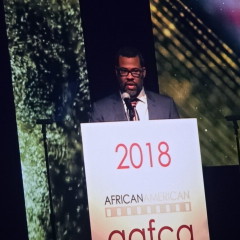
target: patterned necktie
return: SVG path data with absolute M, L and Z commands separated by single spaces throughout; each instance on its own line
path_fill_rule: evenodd
M 140 99 L 135 98 L 137 99 L 133 99 L 131 102 L 131 104 L 133 108 L 133 121 L 139 121 L 140 120 L 139 117 L 138 112 L 137 114 L 136 106 L 139 100 Z

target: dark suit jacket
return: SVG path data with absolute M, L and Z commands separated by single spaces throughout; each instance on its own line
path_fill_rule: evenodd
M 90 117 L 90 122 L 105 122 L 122 121 L 126 121 L 128 120 L 125 112 L 122 100 L 119 93 L 115 93 L 94 103 Z M 154 93 L 150 91 L 145 91 L 147 96 L 148 109 L 149 115 L 149 120 L 160 119 L 173 119 L 180 118 L 175 104 L 172 98 L 162 95 Z

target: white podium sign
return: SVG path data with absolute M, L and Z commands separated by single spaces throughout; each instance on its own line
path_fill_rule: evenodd
M 208 240 L 209 238 L 202 169 L 197 124 L 196 119 L 181 119 L 177 120 L 155 120 L 143 122 L 86 123 L 81 125 L 85 168 L 87 185 L 92 239 L 97 240 Z

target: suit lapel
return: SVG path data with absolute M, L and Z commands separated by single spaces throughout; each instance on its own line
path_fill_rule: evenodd
M 127 117 L 126 116 L 125 111 L 120 94 L 117 93 L 113 95 L 112 104 L 113 104 L 112 107 L 112 111 L 113 121 L 127 121 Z
M 148 107 L 149 119 L 151 120 L 158 119 L 159 115 L 158 117 L 158 114 L 156 102 L 151 93 L 151 92 L 146 91 L 147 99 Z

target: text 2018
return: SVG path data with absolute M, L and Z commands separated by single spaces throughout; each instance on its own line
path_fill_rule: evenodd
M 138 169 L 142 167 L 145 160 L 148 163 L 149 167 L 153 167 L 156 165 L 156 161 L 154 161 L 153 156 L 152 144 L 150 143 L 143 144 L 133 143 L 128 146 L 125 144 L 121 143 L 116 146 L 115 151 L 116 152 L 122 152 L 123 150 L 123 154 L 117 167 L 117 169 L 125 169 L 134 168 Z M 157 162 L 160 166 L 164 167 L 168 167 L 171 163 L 171 157 L 169 153 L 169 146 L 167 142 L 163 141 L 162 141 L 158 143 L 157 148 L 158 153 Z M 143 154 L 143 150 L 148 152 L 147 153 L 146 155 Z M 144 159 L 145 156 L 148 159 Z

